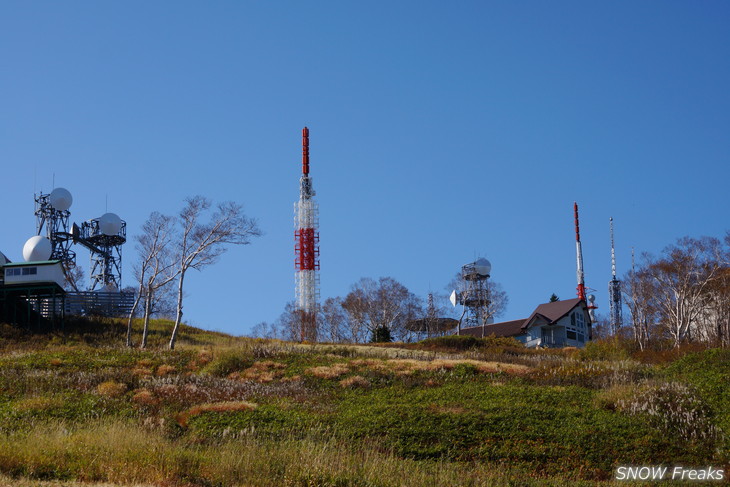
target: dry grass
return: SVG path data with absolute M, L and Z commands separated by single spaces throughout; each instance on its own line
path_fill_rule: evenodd
M 256 362 L 250 367 L 240 372 L 236 372 L 229 374 L 228 378 L 235 380 L 249 380 L 261 383 L 268 383 L 283 378 L 284 374 L 285 374 L 286 364 L 269 360 Z
M 164 364 L 159 366 L 155 372 L 157 376 L 165 376 L 172 373 L 176 372 L 176 367 L 175 367 L 171 365 Z
M 340 386 L 344 388 L 362 388 L 366 389 L 370 387 L 370 382 L 364 377 L 357 375 L 344 379 L 339 382 Z
M 152 407 L 158 405 L 160 401 L 152 392 L 146 389 L 141 389 L 136 391 L 131 400 L 136 404 L 140 406 Z
M 277 441 L 257 439 L 232 440 L 213 445 L 190 446 L 151 430 L 140 428 L 134 424 L 116 421 L 95 423 L 75 428 L 59 425 L 35 425 L 26 433 L 0 434 L 0 467 L 5 472 L 14 472 L 14 478 L 0 476 L 0 487 L 12 486 L 59 487 L 166 486 L 170 487 L 200 485 L 283 486 L 287 487 L 340 485 L 345 486 L 419 487 L 426 486 L 449 487 L 487 485 L 498 487 L 512 485 L 555 487 L 565 485 L 565 479 L 551 481 L 540 477 L 538 472 L 529 472 L 483 463 L 419 462 L 400 458 L 375 444 L 363 443 L 354 448 L 348 440 L 328 439 L 285 439 Z M 77 482 L 38 480 L 58 475 L 75 478 Z M 572 482 L 573 485 L 593 486 L 606 484 L 594 482 Z
M 305 371 L 306 373 L 322 379 L 332 379 L 337 378 L 351 371 L 350 370 L 345 363 L 339 363 L 331 366 L 321 366 L 309 368 Z
M 106 397 L 115 398 L 120 397 L 126 393 L 128 387 L 126 384 L 112 381 L 108 381 L 102 383 L 97 386 L 96 390 L 99 395 Z

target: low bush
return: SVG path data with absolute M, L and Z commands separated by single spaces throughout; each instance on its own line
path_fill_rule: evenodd
M 254 359 L 248 350 L 242 349 L 231 349 L 221 353 L 212 360 L 203 370 L 209 374 L 220 377 L 225 377 L 234 372 L 241 371 L 250 367 L 254 364 Z

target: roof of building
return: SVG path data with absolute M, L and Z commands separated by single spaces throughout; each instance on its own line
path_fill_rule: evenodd
M 499 337 L 504 336 L 517 336 L 525 332 L 521 329 L 525 320 L 523 319 L 485 325 L 483 336 L 487 336 L 494 335 Z M 464 328 L 460 331 L 462 335 L 468 335 L 480 337 L 482 336 L 482 326 L 478 326 L 474 327 Z
M 528 319 L 524 320 L 522 327 L 526 329 L 533 320 L 533 318 L 540 317 L 544 318 L 549 324 L 555 323 L 556 322 L 565 316 L 583 301 L 579 298 L 567 299 L 569 300 L 550 302 L 539 305 Z
M 58 260 L 49 260 L 45 261 L 21 262 L 8 262 L 1 267 L 10 267 L 29 266 L 33 266 L 58 264 L 62 261 Z

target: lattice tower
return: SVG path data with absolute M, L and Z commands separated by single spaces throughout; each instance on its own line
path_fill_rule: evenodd
M 313 198 L 315 194 L 309 174 L 309 132 L 306 126 L 302 132 L 303 139 L 302 174 L 300 178 L 300 198 L 294 205 L 295 213 L 295 288 L 296 304 L 300 319 L 299 340 L 315 341 L 317 337 L 317 322 L 316 318 L 319 295 L 319 224 L 318 217 L 319 211 L 317 203 Z

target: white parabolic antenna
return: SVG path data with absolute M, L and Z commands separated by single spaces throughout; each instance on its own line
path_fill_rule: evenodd
M 23 256 L 26 262 L 32 262 L 45 261 L 50 258 L 52 251 L 52 245 L 49 239 L 43 236 L 36 235 L 28 239 L 23 248 Z
M 485 276 L 489 276 L 491 271 L 491 263 L 485 258 L 479 258 L 474 264 L 475 271 L 480 275 Z
M 61 187 L 57 187 L 51 192 L 49 196 L 50 203 L 53 208 L 60 211 L 65 211 L 69 209 L 72 204 L 73 200 L 71 193 L 66 189 Z
M 99 229 L 102 234 L 110 236 L 117 235 L 121 229 L 122 223 L 121 218 L 117 215 L 113 213 L 106 213 L 98 219 L 99 223 Z
M 454 289 L 450 296 L 450 298 L 449 298 L 452 305 L 452 306 L 456 307 L 457 303 L 457 291 L 455 290 Z

